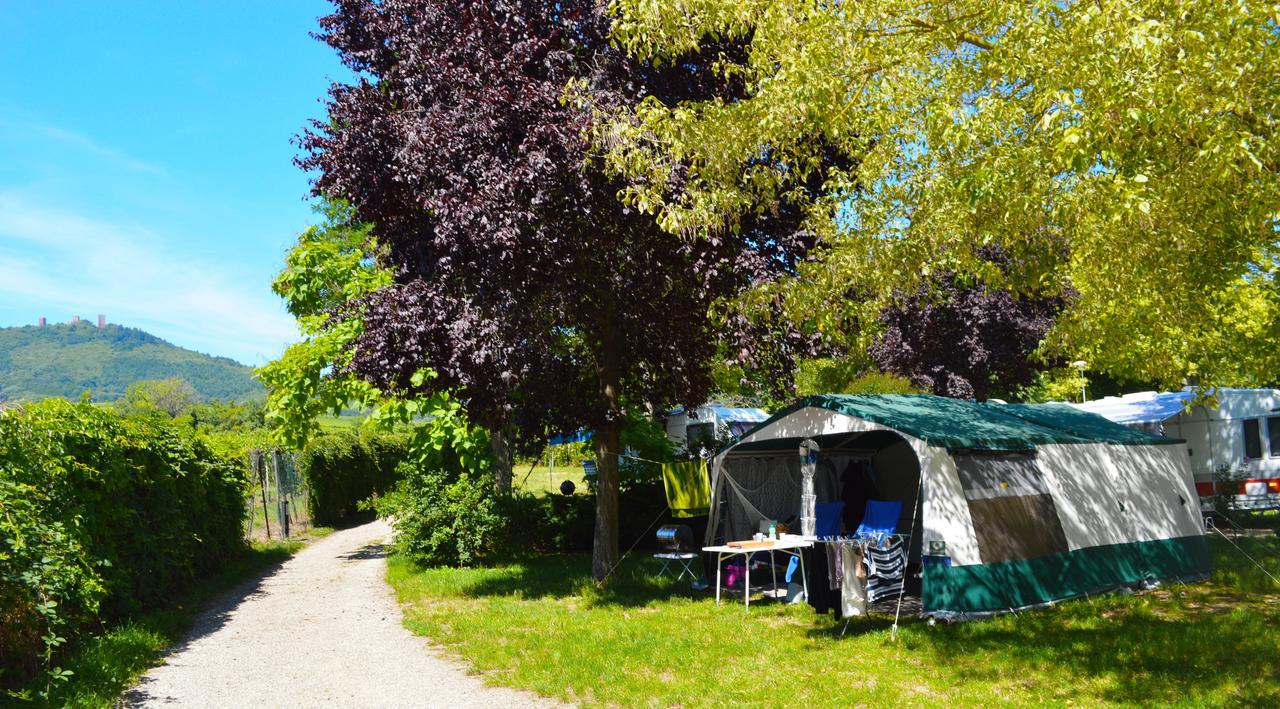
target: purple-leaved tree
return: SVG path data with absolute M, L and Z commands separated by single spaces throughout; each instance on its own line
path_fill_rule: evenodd
M 710 362 L 726 338 L 749 357 L 750 340 L 710 319 L 710 307 L 755 285 L 786 275 L 815 247 L 814 236 L 800 228 L 800 211 L 779 203 L 734 231 L 688 240 L 665 233 L 647 216 L 617 202 L 622 184 L 598 167 L 587 139 L 594 112 L 653 96 L 665 101 L 730 95 L 741 89 L 718 79 L 705 58 L 736 51 L 721 45 L 660 68 L 633 63 L 609 44 L 602 4 L 590 1 L 337 0 L 335 13 L 321 19 L 321 37 L 360 78 L 331 86 L 327 119 L 302 135 L 302 167 L 316 172 L 315 193 L 351 203 L 357 220 L 370 223 L 396 281 L 364 302 L 362 333 L 353 346 L 350 371 L 387 391 L 409 394 L 449 389 L 466 402 L 468 415 L 503 440 L 534 441 L 549 427 L 564 430 L 587 424 L 597 432 L 598 478 L 593 577 L 603 581 L 618 562 L 617 454 L 623 407 L 637 402 L 700 404 L 712 385 Z M 565 99 L 570 81 L 591 98 L 586 103 Z M 434 371 L 434 378 L 413 378 L 421 368 Z
M 984 400 L 995 394 L 1007 395 L 1030 383 L 1037 368 L 1031 357 L 1062 306 L 1062 298 L 1020 298 L 1008 292 L 958 283 L 956 277 L 945 273 L 934 282 L 931 289 L 910 294 L 880 316 L 884 330 L 868 351 L 878 369 L 909 378 L 915 385 L 939 395 Z

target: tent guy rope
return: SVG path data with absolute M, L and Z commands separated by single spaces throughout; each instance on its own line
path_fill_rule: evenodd
M 1248 559 L 1276 584 L 1280 585 L 1280 581 L 1256 560 L 1246 552 L 1229 537 L 1216 526 L 1209 527 L 1215 531 L 1238 551 Z

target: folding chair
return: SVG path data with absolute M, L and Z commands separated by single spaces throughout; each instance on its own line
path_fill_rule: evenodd
M 899 501 L 868 500 L 866 506 L 863 518 L 853 536 L 881 540 L 894 534 L 903 509 L 903 502 Z
M 661 576 L 679 570 L 675 577 L 678 581 L 687 573 L 695 580 L 699 577 L 692 567 L 693 562 L 700 557 L 697 553 L 689 552 L 662 552 L 654 554 L 654 558 L 662 561 L 662 565 L 656 575 Z

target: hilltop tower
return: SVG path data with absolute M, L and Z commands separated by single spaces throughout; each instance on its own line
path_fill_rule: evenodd
M 77 324 L 79 323 L 81 319 L 78 315 L 73 315 L 71 320 L 71 324 Z
M 106 324 L 106 320 L 105 315 L 100 313 L 97 319 L 97 326 L 99 329 L 104 328 Z
M 38 327 L 45 327 L 47 324 L 47 320 L 45 316 L 40 316 L 38 319 Z

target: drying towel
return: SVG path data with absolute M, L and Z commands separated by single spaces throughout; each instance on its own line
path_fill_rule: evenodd
M 825 549 L 828 562 L 828 578 L 830 590 L 839 590 L 842 578 L 840 544 L 824 544 Z
M 664 485 L 668 503 L 673 517 L 682 518 L 706 515 L 710 509 L 711 493 L 705 460 L 694 460 L 664 464 L 662 469 Z
M 868 576 L 866 592 L 868 598 L 873 604 L 886 597 L 902 595 L 904 587 L 904 579 L 907 561 L 907 548 L 900 537 L 891 537 L 878 544 L 869 544 L 866 550 L 866 564 Z
M 863 549 L 859 544 L 839 544 L 842 571 L 841 594 L 841 616 L 845 618 L 856 616 L 863 616 L 867 614 L 866 571 L 862 563 Z

